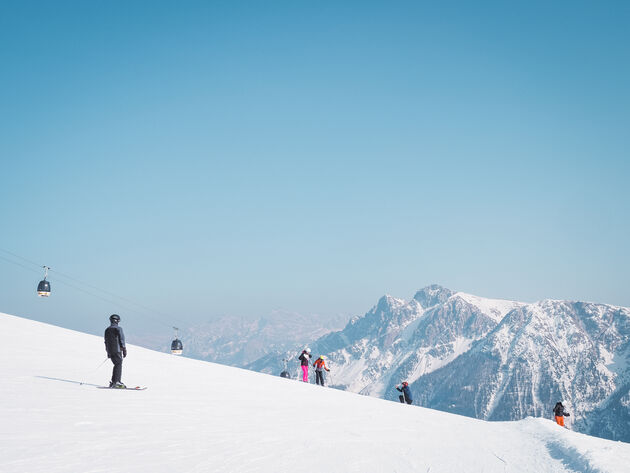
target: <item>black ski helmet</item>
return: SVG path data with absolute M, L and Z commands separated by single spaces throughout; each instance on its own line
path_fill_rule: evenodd
M 112 314 L 109 318 L 110 322 L 115 323 L 113 322 L 118 323 L 120 320 L 120 316 L 117 314 Z

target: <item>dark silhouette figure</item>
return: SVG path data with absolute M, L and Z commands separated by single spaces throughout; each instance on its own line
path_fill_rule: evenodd
M 402 383 L 402 387 L 399 387 L 397 384 L 395 388 L 402 393 L 399 397 L 400 402 L 403 403 L 412 404 L 413 401 L 408 383 L 406 381 Z
M 108 358 L 110 358 L 114 366 L 113 369 L 111 381 L 109 385 L 110 388 L 127 388 L 121 381 L 123 358 L 125 358 L 127 354 L 123 329 L 118 324 L 120 321 L 120 316 L 116 314 L 112 314 L 109 319 L 110 321 L 110 326 L 105 330 L 104 339 Z

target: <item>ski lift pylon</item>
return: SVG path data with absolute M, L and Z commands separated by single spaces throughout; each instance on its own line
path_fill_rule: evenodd
M 288 361 L 287 359 L 283 359 L 284 365 L 284 370 L 280 373 L 280 377 L 291 379 L 291 376 L 288 370 Z
M 46 266 L 43 266 L 43 267 L 45 271 L 44 279 L 43 280 L 39 282 L 37 289 L 37 293 L 39 297 L 47 297 L 50 295 L 51 291 L 50 282 L 46 280 L 46 279 L 48 275 L 48 271 L 50 268 Z
M 176 327 L 172 327 L 175 331 L 175 339 L 172 341 L 171 346 L 171 353 L 175 355 L 181 355 L 183 352 L 183 346 L 182 342 L 178 338 L 178 328 Z

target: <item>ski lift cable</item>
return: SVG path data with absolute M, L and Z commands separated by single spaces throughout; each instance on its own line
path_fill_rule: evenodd
M 135 308 L 130 308 L 128 304 L 132 304 L 137 307 L 151 313 L 151 318 L 158 321 L 165 326 L 173 326 L 164 320 L 167 316 L 165 314 L 138 303 L 130 299 L 105 290 L 86 282 L 54 270 L 47 266 L 42 266 L 45 271 L 44 281 L 40 281 L 38 288 L 38 295 L 47 297 L 50 293 L 50 286 L 46 279 L 49 270 L 54 272 L 58 276 L 65 278 L 110 296 L 119 300 L 115 301 L 89 291 L 61 279 L 56 280 L 62 284 L 84 293 L 102 300 L 110 304 L 121 307 L 126 311 L 146 317 L 146 314 L 142 314 Z M 183 351 L 183 346 L 181 342 L 178 338 L 178 327 L 173 327 L 175 330 L 175 338 L 172 342 L 171 347 L 171 353 L 181 355 Z M 31 265 L 40 267 L 37 263 L 7 250 L 0 248 L 0 251 L 22 260 Z M 36 271 L 34 269 L 0 255 L 3 260 L 21 267 L 30 271 Z M 45 284 L 45 287 L 39 287 Z M 124 300 L 124 303 L 119 302 Z
M 109 300 L 102 296 L 93 293 L 84 289 L 79 288 L 75 285 L 61 279 L 57 279 L 58 282 L 81 291 L 87 294 L 95 296 L 104 301 L 117 305 L 127 311 L 145 317 L 154 318 L 152 319 L 158 320 L 164 325 L 168 327 L 173 326 L 165 320 L 169 318 L 165 314 L 142 305 L 132 300 L 77 279 L 63 274 L 58 271 L 50 269 L 50 271 L 55 273 L 57 276 L 61 276 L 110 296 Z M 142 313 L 137 309 L 141 309 L 148 313 Z
M 137 313 L 135 310 L 125 306 L 118 301 L 106 298 L 102 296 L 74 285 L 62 280 L 56 280 L 56 282 L 60 283 L 68 287 L 70 287 L 76 290 L 97 298 L 103 301 L 119 307 L 125 310 L 133 313 Z
M 78 291 L 99 299 L 103 301 L 121 308 L 129 312 L 138 313 L 135 309 L 129 307 L 119 301 L 108 299 L 100 295 L 81 288 L 62 280 L 55 281 Z M 29 271 L 38 273 L 39 272 L 31 268 L 6 258 L 0 255 L 0 259 L 18 266 Z M 138 314 L 143 316 L 145 314 Z
M 113 297 L 117 298 L 144 310 L 151 313 L 155 313 L 160 315 L 163 317 L 168 318 L 167 314 L 161 313 L 161 312 L 150 308 L 128 298 L 116 294 L 93 285 L 86 282 L 62 273 L 57 270 L 50 269 L 50 272 L 62 277 L 91 288 L 104 293 L 108 294 Z
M 0 248 L 1 251 L 26 262 L 38 268 L 47 268 L 51 273 L 53 272 L 57 275 L 109 295 L 113 298 L 128 302 L 125 304 L 112 300 L 76 286 L 67 282 L 62 279 L 55 280 L 62 284 L 89 295 L 100 299 L 104 301 L 118 306 L 130 312 L 135 313 L 141 316 L 146 316 L 148 315 L 139 313 L 137 309 L 129 307 L 130 303 L 146 311 L 151 313 L 150 317 L 158 320 L 166 326 L 172 327 L 172 323 L 169 323 L 162 318 L 168 318 L 165 314 L 145 306 L 125 297 L 121 296 L 60 272 L 49 267 L 41 265 L 33 261 L 16 254 L 10 251 Z M 9 259 L 0 255 L 0 258 L 8 262 L 21 267 L 27 270 L 39 273 L 41 269 L 36 270 L 20 263 Z M 161 316 L 157 318 L 156 314 Z
M 42 265 L 32 261 L 14 253 L 9 251 L 5 249 L 0 248 L 0 252 L 1 251 L 8 254 L 12 256 L 20 259 L 26 262 L 36 266 L 39 268 L 43 267 L 42 266 Z
M 9 259 L 1 255 L 0 254 L 0 259 L 20 267 L 29 271 L 34 272 L 40 274 L 41 272 L 40 270 L 36 270 L 30 267 L 24 265 L 20 263 Z
M 40 268 L 45 267 L 52 273 L 75 282 L 86 286 L 101 292 L 106 293 L 113 297 L 126 301 L 147 311 L 154 313 L 160 313 L 160 312 L 145 306 L 125 297 L 121 296 L 78 279 L 51 268 L 47 266 L 43 266 L 33 261 L 16 254 L 7 250 L 0 248 L 0 251 L 4 252 Z M 166 314 L 160 314 L 165 317 L 166 317 Z M 69 286 L 72 287 L 77 287 L 73 286 Z

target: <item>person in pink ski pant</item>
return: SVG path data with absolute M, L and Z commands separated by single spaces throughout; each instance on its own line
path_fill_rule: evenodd
M 311 352 L 310 348 L 305 348 L 307 349 L 304 349 L 299 357 L 300 363 L 301 361 L 301 365 L 303 376 L 303 382 L 308 382 L 308 378 L 309 360 L 311 357 Z

